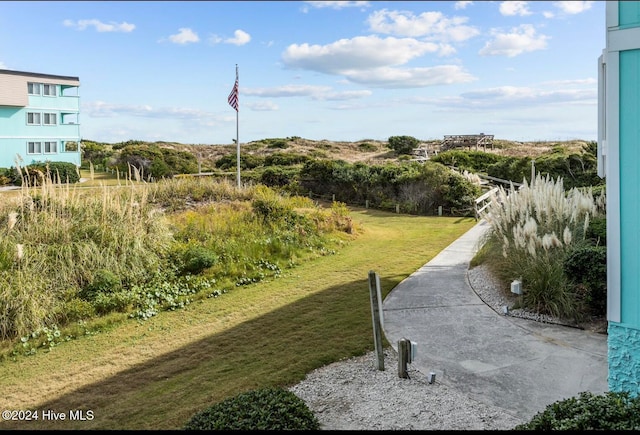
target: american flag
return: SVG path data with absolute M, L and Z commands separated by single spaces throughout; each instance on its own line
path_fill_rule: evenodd
M 237 112 L 238 110 L 238 72 L 236 67 L 236 77 L 234 85 L 232 90 L 228 97 L 228 102 Z

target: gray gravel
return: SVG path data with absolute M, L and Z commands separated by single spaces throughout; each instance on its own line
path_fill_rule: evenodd
M 399 378 L 397 368 L 397 354 L 391 347 L 385 350 L 385 371 L 377 370 L 375 352 L 327 365 L 308 374 L 305 380 L 289 389 L 307 404 L 317 417 L 323 430 L 508 430 L 525 421 L 500 408 L 482 403 L 470 398 L 453 387 L 439 383 L 437 379 L 429 385 L 427 374 L 409 369 L 409 378 Z M 468 270 L 469 283 L 481 299 L 498 313 L 505 315 L 503 306 L 511 307 L 516 297 L 500 291 L 497 283 L 483 266 Z M 509 310 L 508 315 L 553 322 L 553 319 L 518 310 Z

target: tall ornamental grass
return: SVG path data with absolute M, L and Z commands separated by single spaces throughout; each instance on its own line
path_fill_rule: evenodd
M 63 323 L 68 320 L 64 304 L 77 304 L 81 290 L 93 282 L 100 271 L 111 271 L 123 284 L 144 281 L 154 276 L 161 265 L 162 256 L 171 242 L 171 234 L 158 209 L 149 203 L 147 189 L 132 186 L 115 189 L 98 189 L 86 192 L 44 179 L 39 186 L 24 185 L 16 201 L 0 204 L 0 340 L 27 334 L 44 326 Z
M 198 298 L 219 295 L 232 288 L 279 276 L 283 268 L 294 266 L 304 259 L 334 252 L 328 247 L 340 245 L 344 233 L 352 234 L 354 228 L 344 204 L 334 203 L 331 208 L 322 209 L 306 197 L 285 197 L 264 186 L 249 186 L 239 189 L 229 182 L 195 177 L 167 180 L 152 184 L 128 181 L 124 186 L 79 190 L 44 178 L 34 186 L 24 185 L 15 201 L 0 203 L 0 340 L 25 339 L 44 328 L 52 329 L 114 313 L 126 313 L 132 317 L 146 319 L 165 309 L 178 309 Z
M 522 281 L 523 293 L 521 300 L 524 307 L 545 314 L 574 319 L 581 313 L 568 278 L 563 271 L 563 263 L 568 253 L 585 240 L 590 220 L 605 215 L 605 193 L 595 196 L 590 188 L 584 189 L 573 188 L 565 192 L 562 178 L 553 179 L 538 174 L 532 184 L 525 182 L 518 190 L 512 186 L 507 190 L 501 187 L 494 197 L 485 217 L 491 226 L 484 241 L 483 250 L 490 267 L 504 283 L 518 279 Z

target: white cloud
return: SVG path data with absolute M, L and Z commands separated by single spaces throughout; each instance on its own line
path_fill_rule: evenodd
M 517 15 L 521 16 L 532 15 L 528 7 L 528 1 L 502 1 L 499 8 L 501 14 L 507 16 L 512 16 Z
M 559 80 L 544 82 L 541 83 L 541 85 L 562 86 L 562 87 L 569 86 L 597 85 L 597 79 L 593 78 L 588 78 L 586 79 Z
M 357 91 L 329 92 L 329 93 L 313 95 L 311 99 L 317 100 L 338 101 L 342 101 L 358 99 L 365 98 L 372 95 L 374 93 L 369 90 L 359 90 Z
M 476 28 L 471 26 L 463 25 L 468 21 L 468 17 L 456 17 L 450 18 L 446 17 L 440 12 L 424 12 L 417 16 L 413 15 L 411 12 L 391 11 L 385 9 L 375 12 L 370 15 L 367 20 L 371 30 L 378 33 L 415 37 L 427 36 L 436 38 L 440 40 L 463 41 L 478 35 L 481 32 Z
M 460 9 L 464 9 L 468 6 L 473 4 L 473 1 L 456 1 L 454 5 L 454 9 L 458 10 Z
M 211 118 L 211 114 L 197 109 L 181 108 L 155 108 L 149 105 L 138 105 L 116 104 L 107 103 L 102 101 L 95 101 L 82 104 L 83 113 L 91 117 L 100 118 L 105 118 L 123 115 L 128 115 L 151 118 L 182 119 L 190 119 L 188 120 Z
M 376 36 L 360 36 L 350 39 L 342 39 L 328 45 L 293 44 L 286 48 L 282 56 L 284 64 L 288 67 L 306 69 L 331 74 L 347 74 L 351 71 L 355 71 L 391 65 L 399 65 L 407 62 L 426 53 L 436 53 L 440 47 L 435 43 L 419 41 L 411 38 L 380 38 Z
M 350 81 L 374 87 L 387 88 L 414 88 L 441 85 L 445 85 L 475 81 L 477 78 L 470 74 L 462 70 L 462 68 L 456 65 L 441 65 L 433 67 L 408 68 L 404 69 L 398 68 L 382 67 L 350 72 L 345 75 Z
M 315 8 L 324 8 L 341 9 L 351 7 L 368 7 L 370 2 L 368 1 L 305 1 L 306 4 Z
M 179 44 L 195 43 L 199 41 L 199 37 L 194 31 L 189 28 L 180 28 L 179 33 L 169 36 L 169 40 L 174 43 Z
M 569 14 L 578 14 L 590 9 L 594 1 L 557 1 L 552 4 L 563 12 Z
M 491 88 L 463 93 L 456 97 L 448 97 L 440 99 L 417 99 L 413 102 L 424 104 L 432 104 L 441 108 L 470 109 L 468 110 L 493 108 L 500 109 L 507 109 L 517 107 L 529 107 L 539 105 L 564 105 L 568 104 L 575 105 L 597 105 L 597 87 L 578 89 L 566 89 L 559 85 L 556 89 L 549 90 L 527 87 L 501 86 L 501 87 Z
M 227 38 L 224 42 L 240 46 L 246 44 L 251 40 L 251 36 L 247 33 L 239 29 L 234 32 L 234 37 L 232 38 Z
M 254 111 L 277 111 L 280 107 L 274 103 L 270 101 L 260 101 L 258 102 L 252 102 L 244 103 L 244 107 L 245 107 Z
M 0 69 L 7 69 L 7 66 L 2 62 L 0 62 Z
M 420 87 L 474 81 L 475 77 L 464 71 L 458 66 L 446 65 L 431 67 L 401 69 L 393 67 L 405 64 L 415 58 L 427 53 L 434 53 L 453 48 L 410 38 L 380 38 L 376 36 L 363 36 L 350 39 L 343 39 L 327 45 L 294 44 L 289 46 L 281 56 L 286 67 L 310 70 L 328 74 L 341 75 L 350 82 L 376 87 L 399 88 Z
M 64 20 L 63 24 L 68 27 L 73 27 L 79 30 L 84 30 L 88 27 L 93 26 L 97 32 L 121 32 L 128 33 L 134 30 L 136 26 L 132 24 L 126 22 L 118 23 L 110 22 L 112 23 L 104 23 L 99 20 L 95 19 L 86 19 L 75 21 L 66 19 L 68 20 Z
M 264 97 L 284 97 L 307 96 L 311 96 L 329 92 L 331 88 L 327 86 L 299 85 L 285 85 L 285 86 L 266 88 L 242 88 L 242 95 Z
M 372 92 L 368 90 L 346 91 L 337 92 L 333 91 L 331 87 L 327 86 L 301 85 L 286 85 L 284 86 L 265 88 L 243 88 L 242 94 L 248 96 L 254 96 L 264 98 L 302 97 L 308 97 L 317 101 L 341 101 L 365 98 L 372 95 Z
M 493 30 L 492 33 L 494 39 L 486 43 L 484 47 L 479 52 L 480 55 L 505 55 L 509 57 L 513 57 L 526 52 L 530 52 L 545 49 L 547 46 L 547 41 L 550 37 L 543 35 L 537 35 L 533 25 L 524 24 L 516 28 L 512 29 L 510 33 L 503 33 Z

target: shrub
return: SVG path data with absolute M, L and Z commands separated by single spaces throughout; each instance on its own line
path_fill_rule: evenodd
M 606 246 L 595 246 L 584 244 L 572 250 L 564 261 L 563 269 L 569 280 L 585 289 L 585 301 L 595 315 L 603 315 L 606 313 L 607 291 L 606 283 L 607 277 L 607 261 Z
M 120 150 L 120 154 L 116 160 L 116 165 L 120 171 L 125 172 L 129 171 L 129 166 L 136 168 L 145 177 L 149 175 L 155 178 L 169 178 L 177 174 L 193 173 L 197 171 L 197 160 L 195 156 L 188 152 L 178 151 L 167 148 L 160 147 L 153 144 L 129 144 Z
M 295 213 L 292 207 L 276 196 L 264 195 L 261 197 L 257 197 L 252 200 L 251 204 L 254 212 L 264 225 L 271 225 L 286 221 L 291 221 L 295 219 Z
M 265 138 L 267 139 L 262 139 L 261 143 L 262 142 L 267 144 L 267 148 L 274 149 L 285 149 L 289 147 L 288 140 L 283 138 Z
M 196 275 L 215 264 L 218 260 L 217 256 L 206 248 L 200 245 L 189 245 L 183 255 L 183 261 L 182 274 L 186 273 Z
M 479 151 L 448 150 L 438 154 L 430 159 L 432 161 L 474 172 L 486 172 L 488 167 L 501 161 L 505 158 L 504 157 L 491 153 Z
M 411 154 L 415 148 L 419 145 L 419 140 L 413 137 L 409 136 L 392 136 L 388 138 L 388 142 L 389 148 L 393 149 L 397 154 Z
M 594 218 L 590 221 L 589 226 L 586 233 L 586 238 L 590 240 L 593 244 L 606 246 L 606 216 L 600 216 Z
M 578 396 L 558 401 L 547 406 L 544 411 L 537 414 L 527 423 L 517 425 L 513 430 L 540 430 L 544 431 L 557 430 L 636 430 L 640 429 L 640 398 L 630 396 L 629 392 L 608 392 L 598 395 L 588 392 L 583 392 Z
M 243 393 L 225 400 L 194 415 L 185 426 L 184 430 L 319 430 L 320 426 L 318 420 L 302 399 L 297 396 L 292 392 L 279 388 L 271 388 L 267 387 Z
M 277 152 L 269 155 L 264 158 L 264 166 L 290 166 L 304 163 L 309 160 L 308 156 L 302 154 Z
M 56 184 L 61 183 L 77 183 L 80 179 L 78 170 L 75 164 L 67 162 L 48 162 L 46 163 L 37 163 L 29 165 L 18 170 L 15 167 L 8 170 L 7 175 L 13 184 L 20 185 L 24 182 L 31 186 L 42 185 L 43 180 L 51 181 Z
M 285 186 L 291 182 L 297 173 L 298 171 L 280 167 L 277 166 L 265 168 L 260 177 L 260 182 L 267 186 L 274 187 L 278 187 Z
M 469 208 L 477 197 L 481 195 L 481 191 L 480 186 L 472 183 L 463 176 L 455 172 L 450 172 L 449 175 L 443 197 L 447 205 L 454 208 L 459 209 Z
M 96 271 L 92 281 L 82 290 L 81 295 L 85 300 L 93 300 L 97 294 L 102 293 L 108 294 L 120 290 L 122 285 L 119 277 L 110 270 L 101 269 Z
M 377 146 L 368 142 L 358 143 L 358 149 L 361 151 L 366 152 L 370 152 L 375 151 L 379 148 Z
M 118 291 L 112 292 L 102 292 L 96 293 L 92 304 L 98 314 L 105 314 L 116 311 L 119 312 L 125 312 L 130 310 L 135 300 L 135 296 L 133 293 L 122 290 Z
M 71 322 L 76 321 L 92 318 L 95 314 L 95 310 L 92 304 L 89 302 L 79 298 L 74 298 L 70 300 L 65 302 L 62 311 L 67 320 Z
M 240 153 L 240 169 L 244 170 L 249 169 L 253 169 L 260 166 L 264 165 L 264 157 L 256 155 Z M 228 170 L 237 168 L 237 153 L 229 154 L 222 157 L 215 162 L 215 166 L 220 169 L 224 170 Z

